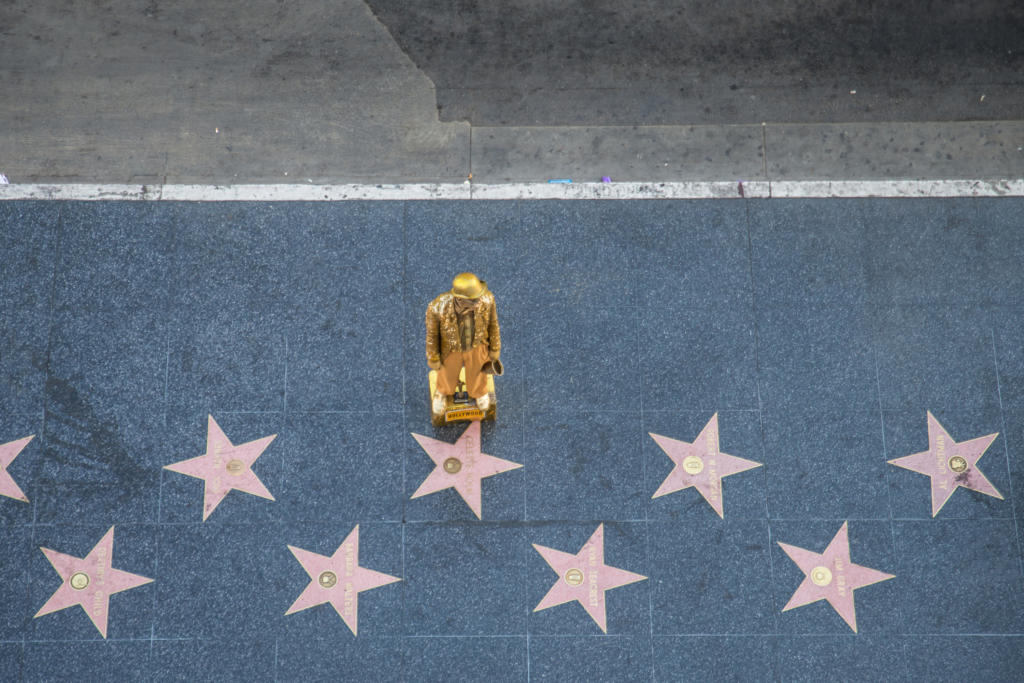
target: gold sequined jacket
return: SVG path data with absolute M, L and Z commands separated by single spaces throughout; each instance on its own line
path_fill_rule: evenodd
M 454 309 L 452 293 L 444 293 L 435 298 L 429 305 L 426 312 L 426 354 L 429 362 L 442 362 L 453 351 L 462 349 L 459 337 L 457 319 Z M 473 348 L 487 343 L 491 352 L 500 352 L 500 332 L 493 293 L 487 291 L 479 297 L 479 302 L 476 308 L 474 322 L 475 331 L 473 343 Z

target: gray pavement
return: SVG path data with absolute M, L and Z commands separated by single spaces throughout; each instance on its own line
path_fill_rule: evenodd
M 240 7 L 225 2 L 164 4 L 147 0 L 70 4 L 16 0 L 0 5 L 0 120 L 0 170 L 14 183 L 242 184 L 247 183 L 460 183 L 472 174 L 474 183 L 541 182 L 555 178 L 649 182 L 713 181 L 1021 179 L 1024 175 L 1024 104 L 1019 9 L 985 1 L 962 11 L 907 12 L 920 23 L 919 37 L 886 10 L 849 9 L 844 25 L 858 35 L 892 20 L 880 37 L 850 39 L 810 56 L 837 27 L 787 21 L 793 2 L 769 8 L 677 3 L 688 19 L 678 26 L 679 40 L 662 41 L 676 14 L 642 3 L 615 14 L 599 1 L 585 11 L 575 4 L 562 9 L 575 23 L 538 14 L 541 3 L 518 3 L 500 13 L 475 3 L 438 4 L 345 0 L 286 3 L 258 0 Z M 785 36 L 797 31 L 808 39 L 751 39 L 756 20 Z M 705 104 L 698 112 L 691 103 L 664 98 L 673 78 L 689 84 L 671 89 Z M 709 46 L 728 35 L 749 40 L 747 51 L 722 43 L 720 57 Z M 547 43 L 557 32 L 570 57 L 556 64 Z M 908 50 L 920 36 L 937 43 L 910 60 Z M 886 82 L 862 85 L 884 71 Z M 523 95 L 503 100 L 502 87 Z M 938 96 L 966 104 L 941 106 Z M 599 33 L 610 47 L 592 47 Z M 882 97 L 891 105 L 861 104 Z M 985 28 L 987 42 L 972 41 Z
M 529 182 L 563 177 L 596 182 L 606 175 L 620 181 L 893 180 L 937 180 L 979 178 L 1002 179 L 1021 178 L 1024 169 L 1024 122 L 976 122 L 968 123 L 930 123 L 788 124 L 757 126 L 548 127 L 540 128 L 474 128 L 472 158 L 474 182 Z

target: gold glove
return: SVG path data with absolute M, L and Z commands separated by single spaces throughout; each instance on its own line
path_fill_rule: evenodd
M 489 354 L 489 360 L 493 361 L 498 360 L 500 355 L 500 351 L 498 351 L 490 350 L 488 356 Z
M 442 364 L 439 360 L 437 361 L 432 361 L 428 360 L 428 367 L 432 370 L 438 371 L 442 368 Z

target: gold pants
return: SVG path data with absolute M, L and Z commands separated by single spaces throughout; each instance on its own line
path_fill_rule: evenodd
M 437 375 L 436 389 L 443 394 L 450 395 L 456 393 L 461 368 L 465 365 L 466 390 L 471 398 L 478 398 L 487 394 L 487 375 L 481 371 L 482 366 L 489 360 L 489 347 L 485 344 L 481 344 L 468 352 L 451 352 L 445 359 Z

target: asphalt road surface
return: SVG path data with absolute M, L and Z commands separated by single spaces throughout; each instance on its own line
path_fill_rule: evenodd
M 441 120 L 466 120 L 475 125 L 600 125 L 804 122 L 1016 120 L 1024 115 L 1024 3 L 999 0 L 882 2 L 871 0 L 713 0 L 567 0 L 561 3 L 541 0 L 368 0 L 368 4 L 408 55 L 436 84 Z

